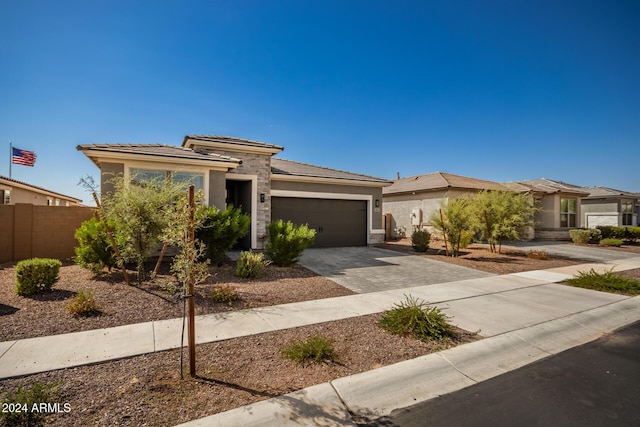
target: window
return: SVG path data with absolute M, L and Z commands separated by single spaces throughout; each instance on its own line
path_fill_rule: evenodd
M 0 205 L 8 205 L 10 202 L 10 190 L 0 190 Z
M 560 226 L 564 228 L 576 227 L 576 215 L 577 199 L 561 199 L 560 220 Z
M 145 181 L 162 180 L 166 178 L 171 178 L 174 183 L 181 183 L 194 184 L 196 192 L 200 190 L 204 190 L 204 174 L 200 173 L 176 172 L 157 170 L 132 169 L 131 170 L 132 181 L 136 183 L 141 183 Z
M 622 225 L 625 226 L 630 226 L 634 224 L 632 224 L 633 218 L 633 202 L 632 202 L 626 201 L 628 202 L 622 202 L 621 204 L 622 218 Z

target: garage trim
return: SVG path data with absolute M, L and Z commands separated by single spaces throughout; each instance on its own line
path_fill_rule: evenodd
M 357 200 L 363 200 L 367 201 L 367 244 L 371 244 L 371 234 L 377 234 L 384 233 L 384 230 L 372 229 L 371 222 L 372 214 L 373 196 L 364 194 L 335 193 L 321 192 L 311 192 L 287 190 L 277 190 L 275 189 L 270 191 L 272 197 L 310 198 L 317 199 Z

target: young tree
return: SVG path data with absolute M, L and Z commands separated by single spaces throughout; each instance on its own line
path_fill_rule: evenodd
M 112 179 L 115 191 L 107 197 L 103 197 L 102 204 L 107 218 L 117 224 L 116 235 L 116 243 L 124 260 L 136 262 L 138 274 L 137 280 L 140 284 L 145 277 L 144 270 L 144 263 L 160 246 L 162 233 L 167 226 L 169 217 L 167 213 L 179 198 L 184 195 L 187 187 L 186 183 L 176 183 L 168 179 L 156 179 L 141 181 L 134 177 L 128 182 L 120 175 Z
M 519 240 L 527 226 L 532 224 L 536 209 L 529 195 L 510 191 L 491 191 L 483 190 L 474 197 L 472 203 L 472 209 L 476 226 L 482 238 L 487 240 L 490 246 L 491 252 L 496 252 L 496 245 L 498 245 L 497 253 L 500 253 L 502 240 Z
M 471 210 L 472 202 L 470 198 L 464 196 L 457 199 L 446 201 L 442 199 L 440 209 L 433 214 L 430 221 L 434 228 L 445 236 L 447 246 L 452 257 L 457 257 L 461 248 L 464 248 L 469 245 L 474 233 L 474 228 L 473 215 Z

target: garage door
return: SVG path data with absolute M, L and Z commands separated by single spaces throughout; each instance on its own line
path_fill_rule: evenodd
M 280 197 L 272 197 L 272 220 L 289 220 L 297 224 L 308 224 L 310 228 L 316 229 L 315 247 L 363 246 L 367 245 L 367 202 L 358 200 L 311 199 Z

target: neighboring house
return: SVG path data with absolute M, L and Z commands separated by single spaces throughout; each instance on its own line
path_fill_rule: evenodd
M 267 143 L 232 137 L 194 135 L 185 137 L 180 147 L 160 144 L 86 144 L 77 147 L 101 169 L 101 191 L 104 196 L 114 189 L 109 181 L 114 175 L 121 174 L 127 179 L 163 176 L 193 183 L 198 190 L 203 190 L 206 204 L 222 209 L 230 205 L 239 207 L 251 217 L 251 232 L 240 244 L 242 248 L 263 249 L 267 223 L 277 219 L 291 220 L 296 223 L 306 223 L 317 231 L 315 247 L 336 246 L 356 246 L 382 242 L 384 238 L 381 207 L 383 187 L 392 183 L 383 179 L 275 158 L 273 156 L 281 152 L 283 147 Z
M 531 180 L 504 183 L 503 185 L 515 191 L 522 192 L 527 192 L 531 194 L 540 210 L 535 214 L 535 239 L 566 240 L 570 239 L 569 229 L 581 227 L 581 201 L 590 194 L 579 187 L 559 181 L 542 178 Z
M 465 194 L 472 194 L 484 190 L 508 190 L 504 186 L 496 182 L 489 181 L 441 172 L 436 172 L 428 174 L 398 179 L 390 186 L 383 188 L 384 210 L 385 214 L 390 214 L 386 219 L 392 223 L 387 226 L 391 229 L 392 237 L 410 236 L 413 231 L 428 227 L 431 215 L 439 209 L 443 200 L 455 199 Z
M 589 195 L 581 199 L 581 226 L 587 228 L 594 228 L 598 226 L 634 226 L 639 224 L 639 219 L 638 212 L 640 208 L 640 193 L 633 193 L 605 187 L 578 187 Z
M 49 190 L 4 176 L 0 176 L 0 205 L 14 205 L 20 203 L 37 205 L 62 206 L 78 206 L 83 200 L 68 196 Z

